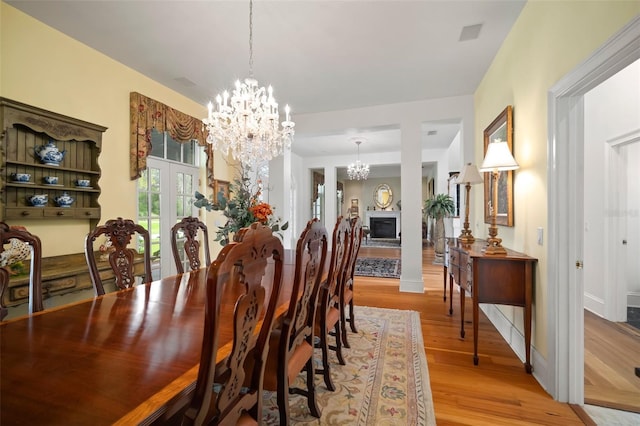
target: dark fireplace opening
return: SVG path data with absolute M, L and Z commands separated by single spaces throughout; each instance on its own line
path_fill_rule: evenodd
M 396 228 L 396 218 L 375 218 L 370 218 L 371 238 L 398 238 L 395 234 Z

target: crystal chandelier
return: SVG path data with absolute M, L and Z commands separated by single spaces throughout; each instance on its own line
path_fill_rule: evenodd
M 249 27 L 249 61 L 250 77 L 241 82 L 237 80 L 231 97 L 227 91 L 216 97 L 217 109 L 210 101 L 208 105 L 208 117 L 202 120 L 208 130 L 207 142 L 212 144 L 214 149 L 220 149 L 224 155 L 232 154 L 233 158 L 245 164 L 250 165 L 269 160 L 282 154 L 284 150 L 290 148 L 294 132 L 295 123 L 290 120 L 290 107 L 285 105 L 285 119 L 280 130 L 278 105 L 273 95 L 273 90 L 270 85 L 267 89 L 260 87 L 257 81 L 253 77 L 253 32 L 252 23 L 253 11 L 252 0 L 250 0 Z
M 350 180 L 366 180 L 369 174 L 369 165 L 361 162 L 359 158 L 359 147 L 363 140 L 355 140 L 357 147 L 357 159 L 355 163 L 348 164 L 347 173 Z

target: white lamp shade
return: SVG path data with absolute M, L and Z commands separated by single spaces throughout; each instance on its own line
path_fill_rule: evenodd
M 456 180 L 457 184 L 467 184 L 465 183 L 473 184 L 482 183 L 483 180 L 476 166 L 468 162 L 464 167 L 462 171 L 458 176 Z
M 487 152 L 481 167 L 479 171 L 486 172 L 499 171 L 514 170 L 519 168 L 519 166 L 512 155 L 507 142 L 496 140 L 488 145 Z

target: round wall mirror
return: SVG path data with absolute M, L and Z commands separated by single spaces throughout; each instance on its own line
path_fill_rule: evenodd
M 373 198 L 375 203 L 378 208 L 384 209 L 390 206 L 392 202 L 393 198 L 392 191 L 388 184 L 380 184 L 375 189 Z

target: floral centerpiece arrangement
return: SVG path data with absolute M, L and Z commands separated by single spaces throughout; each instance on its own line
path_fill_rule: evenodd
M 201 208 L 205 208 L 209 211 L 216 210 L 221 211 L 228 221 L 216 231 L 216 239 L 223 247 L 229 243 L 230 234 L 234 234 L 242 228 L 250 226 L 253 222 L 260 222 L 270 227 L 272 231 L 282 237 L 281 231 L 288 229 L 288 222 L 281 224 L 281 218 L 274 216 L 275 208 L 261 200 L 262 184 L 260 179 L 253 181 L 250 177 L 251 169 L 247 166 L 240 166 L 238 175 L 229 186 L 229 199 L 221 192 L 215 195 L 214 201 L 209 200 L 206 196 L 196 190 L 194 205 Z

